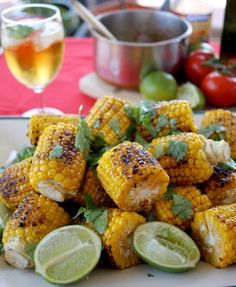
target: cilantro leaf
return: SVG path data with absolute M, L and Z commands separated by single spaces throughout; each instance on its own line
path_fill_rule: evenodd
M 3 173 L 5 169 L 5 167 L 1 166 L 0 169 L 0 173 Z
M 93 224 L 94 228 L 99 234 L 103 234 L 106 230 L 108 225 L 108 210 L 105 208 L 97 208 L 94 204 L 92 200 L 91 196 L 86 193 L 84 195 L 86 203 L 86 207 L 81 207 L 73 218 L 74 219 L 83 214 L 83 216 L 87 223 L 88 222 L 89 222 Z
M 174 193 L 173 196 L 173 203 L 172 210 L 173 214 L 177 216 L 183 220 L 191 219 L 193 215 L 193 210 L 192 203 L 184 196 Z
M 137 106 L 131 107 L 133 106 L 130 106 L 127 102 L 124 106 L 124 108 L 125 112 L 130 119 L 130 120 L 135 122 L 137 125 L 139 122 L 139 107 Z
M 100 234 L 104 234 L 104 233 L 106 230 L 108 226 L 108 210 L 106 209 L 104 209 L 100 215 L 94 222 L 94 226 L 96 231 Z
M 121 133 L 120 128 L 120 122 L 118 118 L 116 117 L 112 118 L 108 123 L 108 124 L 116 134 L 118 136 L 120 136 Z
M 25 248 L 26 253 L 33 259 L 34 257 L 34 253 L 37 246 L 37 243 L 28 243 Z
M 76 149 L 80 149 L 80 150 L 85 157 L 89 154 L 92 142 L 94 139 L 94 138 L 90 129 L 88 126 L 87 122 L 83 119 L 81 117 L 79 113 L 78 127 L 75 141 L 75 145 Z
M 93 127 L 95 129 L 100 127 L 100 123 L 101 124 L 99 119 L 95 121 Z
M 84 207 L 80 207 L 78 211 L 75 215 L 76 216 L 72 217 L 72 219 L 76 219 L 77 218 L 82 214 L 85 212 L 86 208 Z
M 149 142 L 148 142 L 138 133 L 137 133 L 134 141 L 138 143 L 143 146 L 143 147 L 148 148 L 149 144 Z
M 236 162 L 232 159 L 230 159 L 230 160 L 224 163 L 219 163 L 218 166 L 219 166 L 225 170 L 229 170 L 236 171 Z
M 203 128 L 198 132 L 201 134 L 202 134 L 208 138 L 211 138 L 215 140 L 220 140 L 225 139 L 225 134 L 226 128 L 222 125 L 218 123 L 212 123 L 207 126 L 208 127 Z
M 172 157 L 178 161 L 183 159 L 184 158 L 186 154 L 188 149 L 188 144 L 183 141 L 169 141 L 167 144 L 167 154 L 172 156 Z
M 23 39 L 27 37 L 34 32 L 34 29 L 31 27 L 23 25 L 18 25 L 13 27 L 11 26 L 7 27 L 8 35 L 9 33 L 10 37 L 12 37 L 16 39 Z
M 174 190 L 174 186 L 173 185 L 169 185 L 166 192 L 164 194 L 164 199 L 169 200 L 171 200 L 173 197 L 174 192 L 175 194 Z
M 165 114 L 163 114 L 159 116 L 157 121 L 156 130 L 157 135 L 161 130 L 162 128 L 169 124 L 169 117 Z
M 91 196 L 87 193 L 85 193 L 84 196 L 85 201 L 86 205 L 86 208 L 91 209 L 95 209 L 96 208 L 94 204 Z
M 59 145 L 55 145 L 51 151 L 49 155 L 49 158 L 60 158 L 63 154 L 63 147 Z
M 154 154 L 153 155 L 156 159 L 160 158 L 163 154 L 164 150 L 162 144 L 161 143 L 157 143 L 156 147 L 155 148 Z
M 32 156 L 33 156 L 33 155 L 35 151 L 36 147 L 32 146 L 27 146 L 25 147 L 17 153 L 16 158 L 10 163 L 13 164 L 19 162 L 23 160 Z
M 127 140 L 130 141 L 132 141 L 132 137 L 136 130 L 136 125 L 133 123 L 132 122 L 126 130 L 124 134 L 120 139 L 120 142 L 123 142 Z

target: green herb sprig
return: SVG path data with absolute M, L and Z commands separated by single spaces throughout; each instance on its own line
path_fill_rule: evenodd
M 63 154 L 63 147 L 60 145 L 55 145 L 51 151 L 50 150 L 49 158 L 61 158 Z
M 210 138 L 216 141 L 224 140 L 225 138 L 225 136 L 226 128 L 222 125 L 218 123 L 211 123 L 206 127 L 199 130 L 199 133 L 205 136 L 205 137 Z
M 164 193 L 164 198 L 167 200 L 172 200 L 172 207 L 171 209 L 174 215 L 177 216 L 183 220 L 187 220 L 192 218 L 193 216 L 193 209 L 192 204 L 188 199 L 187 197 L 177 194 L 174 190 L 174 189 L 173 185 L 169 185 L 169 186 L 165 194 Z
M 34 31 L 34 29 L 32 27 L 24 25 L 19 25 L 15 26 L 11 26 L 7 27 L 7 31 L 10 37 L 12 37 L 16 39 L 23 39 L 27 37 L 33 33 Z
M 92 224 L 96 231 L 100 234 L 104 234 L 108 226 L 108 210 L 105 208 L 97 208 L 94 204 L 90 195 L 86 194 L 84 194 L 85 201 L 86 203 L 86 207 L 80 207 L 80 208 L 77 213 L 74 217 L 73 219 L 75 219 L 82 215 L 86 223 L 87 222 L 92 223 Z

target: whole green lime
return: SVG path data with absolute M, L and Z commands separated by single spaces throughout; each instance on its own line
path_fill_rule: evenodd
M 175 79 L 172 75 L 162 71 L 153 71 L 143 78 L 140 83 L 140 91 L 145 98 L 148 99 L 156 101 L 167 101 L 171 100 L 176 99 L 177 93 L 177 84 Z

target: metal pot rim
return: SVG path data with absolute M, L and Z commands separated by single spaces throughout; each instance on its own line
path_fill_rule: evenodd
M 170 12 L 166 11 L 159 11 L 144 9 L 131 9 L 133 10 L 125 9 L 121 9 L 117 11 L 107 12 L 97 15 L 97 17 L 99 20 L 104 17 L 116 14 L 131 12 L 143 12 L 143 13 L 147 12 L 157 14 L 163 14 L 170 15 L 173 17 L 177 18 L 186 24 L 186 31 L 182 34 L 176 37 L 167 40 L 149 43 L 141 42 L 133 42 L 112 40 L 108 39 L 93 29 L 92 30 L 92 35 L 101 40 L 108 43 L 113 44 L 125 46 L 136 47 L 156 47 L 168 45 L 177 43 L 191 35 L 192 31 L 192 25 L 188 21 L 177 16 Z

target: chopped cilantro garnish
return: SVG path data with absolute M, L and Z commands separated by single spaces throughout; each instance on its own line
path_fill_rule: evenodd
M 94 138 L 90 129 L 88 126 L 87 122 L 83 119 L 81 117 L 79 113 L 78 127 L 75 141 L 75 147 L 80 150 L 85 157 L 89 154 L 91 145 Z
M 98 233 L 103 235 L 106 230 L 108 225 L 108 210 L 105 208 L 99 208 L 95 207 L 95 206 L 90 195 L 86 194 L 84 195 L 86 203 L 86 207 L 81 207 L 73 219 L 74 219 L 83 214 L 83 218 L 84 218 L 86 222 L 89 222 L 93 224 L 93 226 Z
M 171 200 L 173 196 L 174 192 L 174 186 L 173 185 L 169 185 L 166 192 L 164 194 L 164 198 L 167 200 Z
M 218 123 L 212 123 L 206 127 L 201 129 L 199 132 L 201 134 L 202 134 L 208 138 L 211 138 L 218 141 L 219 140 L 225 139 L 225 132 L 226 130 L 224 126 Z
M 100 120 L 96 120 L 94 123 L 93 128 L 95 128 L 95 129 L 100 127 L 100 123 L 101 125 Z
M 51 151 L 49 155 L 49 158 L 60 158 L 63 154 L 63 147 L 59 145 L 55 145 Z
M 175 215 L 184 220 L 191 219 L 193 215 L 193 211 L 192 204 L 188 199 L 187 197 L 177 194 L 173 194 L 173 202 L 172 211 L 174 214 Z
M 188 150 L 188 144 L 183 141 L 169 141 L 167 144 L 167 154 L 172 156 L 172 157 L 178 161 L 183 160 Z
M 27 37 L 31 34 L 33 33 L 34 29 L 31 27 L 23 25 L 18 25 L 16 26 L 11 26 L 7 27 L 8 35 L 9 33 L 10 37 L 14 37 L 16 39 L 23 39 Z
M 191 201 L 189 201 L 187 197 L 177 194 L 174 190 L 174 189 L 173 185 L 169 185 L 167 190 L 165 194 L 164 193 L 164 198 L 167 200 L 172 200 L 172 206 L 171 211 L 172 209 L 173 214 L 177 216 L 183 220 L 191 219 L 193 215 L 193 209 Z
M 149 144 L 149 142 L 148 142 L 138 133 L 137 133 L 134 141 L 138 143 L 143 146 L 143 147 L 148 148 Z
M 159 116 L 157 122 L 156 128 L 155 128 L 156 130 L 157 135 L 161 130 L 161 129 L 169 124 L 169 119 L 167 115 L 165 114 L 163 114 Z
M 121 134 L 120 127 L 120 122 L 118 118 L 116 117 L 112 118 L 108 123 L 108 124 L 116 134 L 118 136 L 122 135 Z
M 132 137 L 136 130 L 136 125 L 132 122 L 126 130 L 124 134 L 120 139 L 120 142 L 123 142 L 129 140 L 127 141 L 132 141 Z
M 225 170 L 229 170 L 236 171 L 236 162 L 232 159 L 230 159 L 230 160 L 224 163 L 219 163 L 218 166 L 219 166 Z
M 163 147 L 161 143 L 157 143 L 156 148 L 155 146 L 155 151 L 153 155 L 157 160 L 159 158 L 163 155 L 164 151 Z
M 36 148 L 33 146 L 27 146 L 25 147 L 17 153 L 15 159 L 10 163 L 13 164 L 19 162 L 23 160 L 32 156 L 33 156 L 34 153 Z

